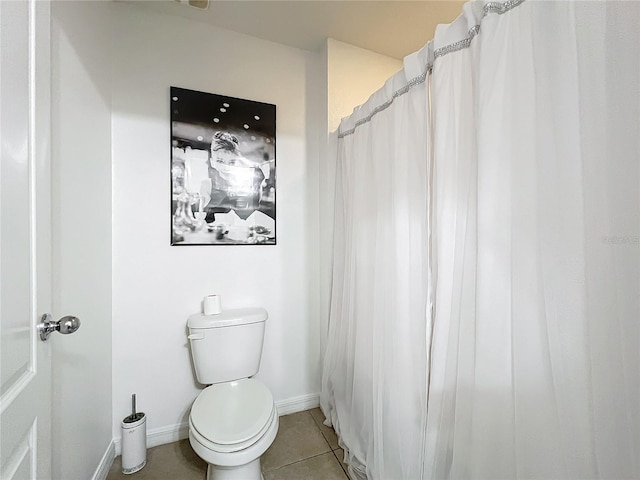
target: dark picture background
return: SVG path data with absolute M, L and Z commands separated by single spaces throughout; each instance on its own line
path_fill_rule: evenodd
M 172 159 L 172 245 L 198 244 L 275 244 L 276 188 L 276 105 L 172 87 L 170 91 Z

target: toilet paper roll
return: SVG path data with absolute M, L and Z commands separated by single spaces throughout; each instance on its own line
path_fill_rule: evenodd
M 203 313 L 206 315 L 214 315 L 222 313 L 221 301 L 220 296 L 216 295 L 209 295 L 204 297 L 203 306 Z

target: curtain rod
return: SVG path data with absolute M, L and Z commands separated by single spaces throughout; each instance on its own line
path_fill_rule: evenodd
M 377 114 L 391 106 L 394 100 L 410 91 L 412 88 L 425 82 L 426 78 L 432 71 L 435 59 L 460 50 L 468 48 L 471 44 L 472 40 L 480 33 L 480 24 L 485 17 L 491 13 L 499 14 L 503 14 L 522 4 L 526 0 L 509 0 L 505 2 L 487 2 L 483 7 L 483 14 L 480 22 L 469 29 L 466 37 L 456 42 L 434 50 L 432 55 L 433 41 L 431 39 L 425 46 L 430 51 L 428 55 L 429 59 L 422 74 L 408 81 L 406 85 L 393 93 L 390 99 L 375 108 L 366 116 L 355 122 L 353 127 L 343 132 L 339 132 L 338 137 L 340 139 L 353 134 L 358 127 L 368 122 Z

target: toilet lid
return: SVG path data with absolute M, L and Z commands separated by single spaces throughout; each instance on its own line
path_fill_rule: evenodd
M 274 406 L 272 394 L 266 386 L 256 379 L 243 379 L 237 381 L 209 386 L 197 397 L 192 407 L 190 415 L 192 426 L 204 437 L 215 444 L 228 445 L 244 442 L 257 435 L 265 426 L 270 419 Z

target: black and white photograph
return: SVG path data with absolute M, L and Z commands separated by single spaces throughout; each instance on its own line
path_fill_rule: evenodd
M 276 105 L 180 88 L 170 87 L 171 123 L 171 193 L 172 245 L 276 245 Z

